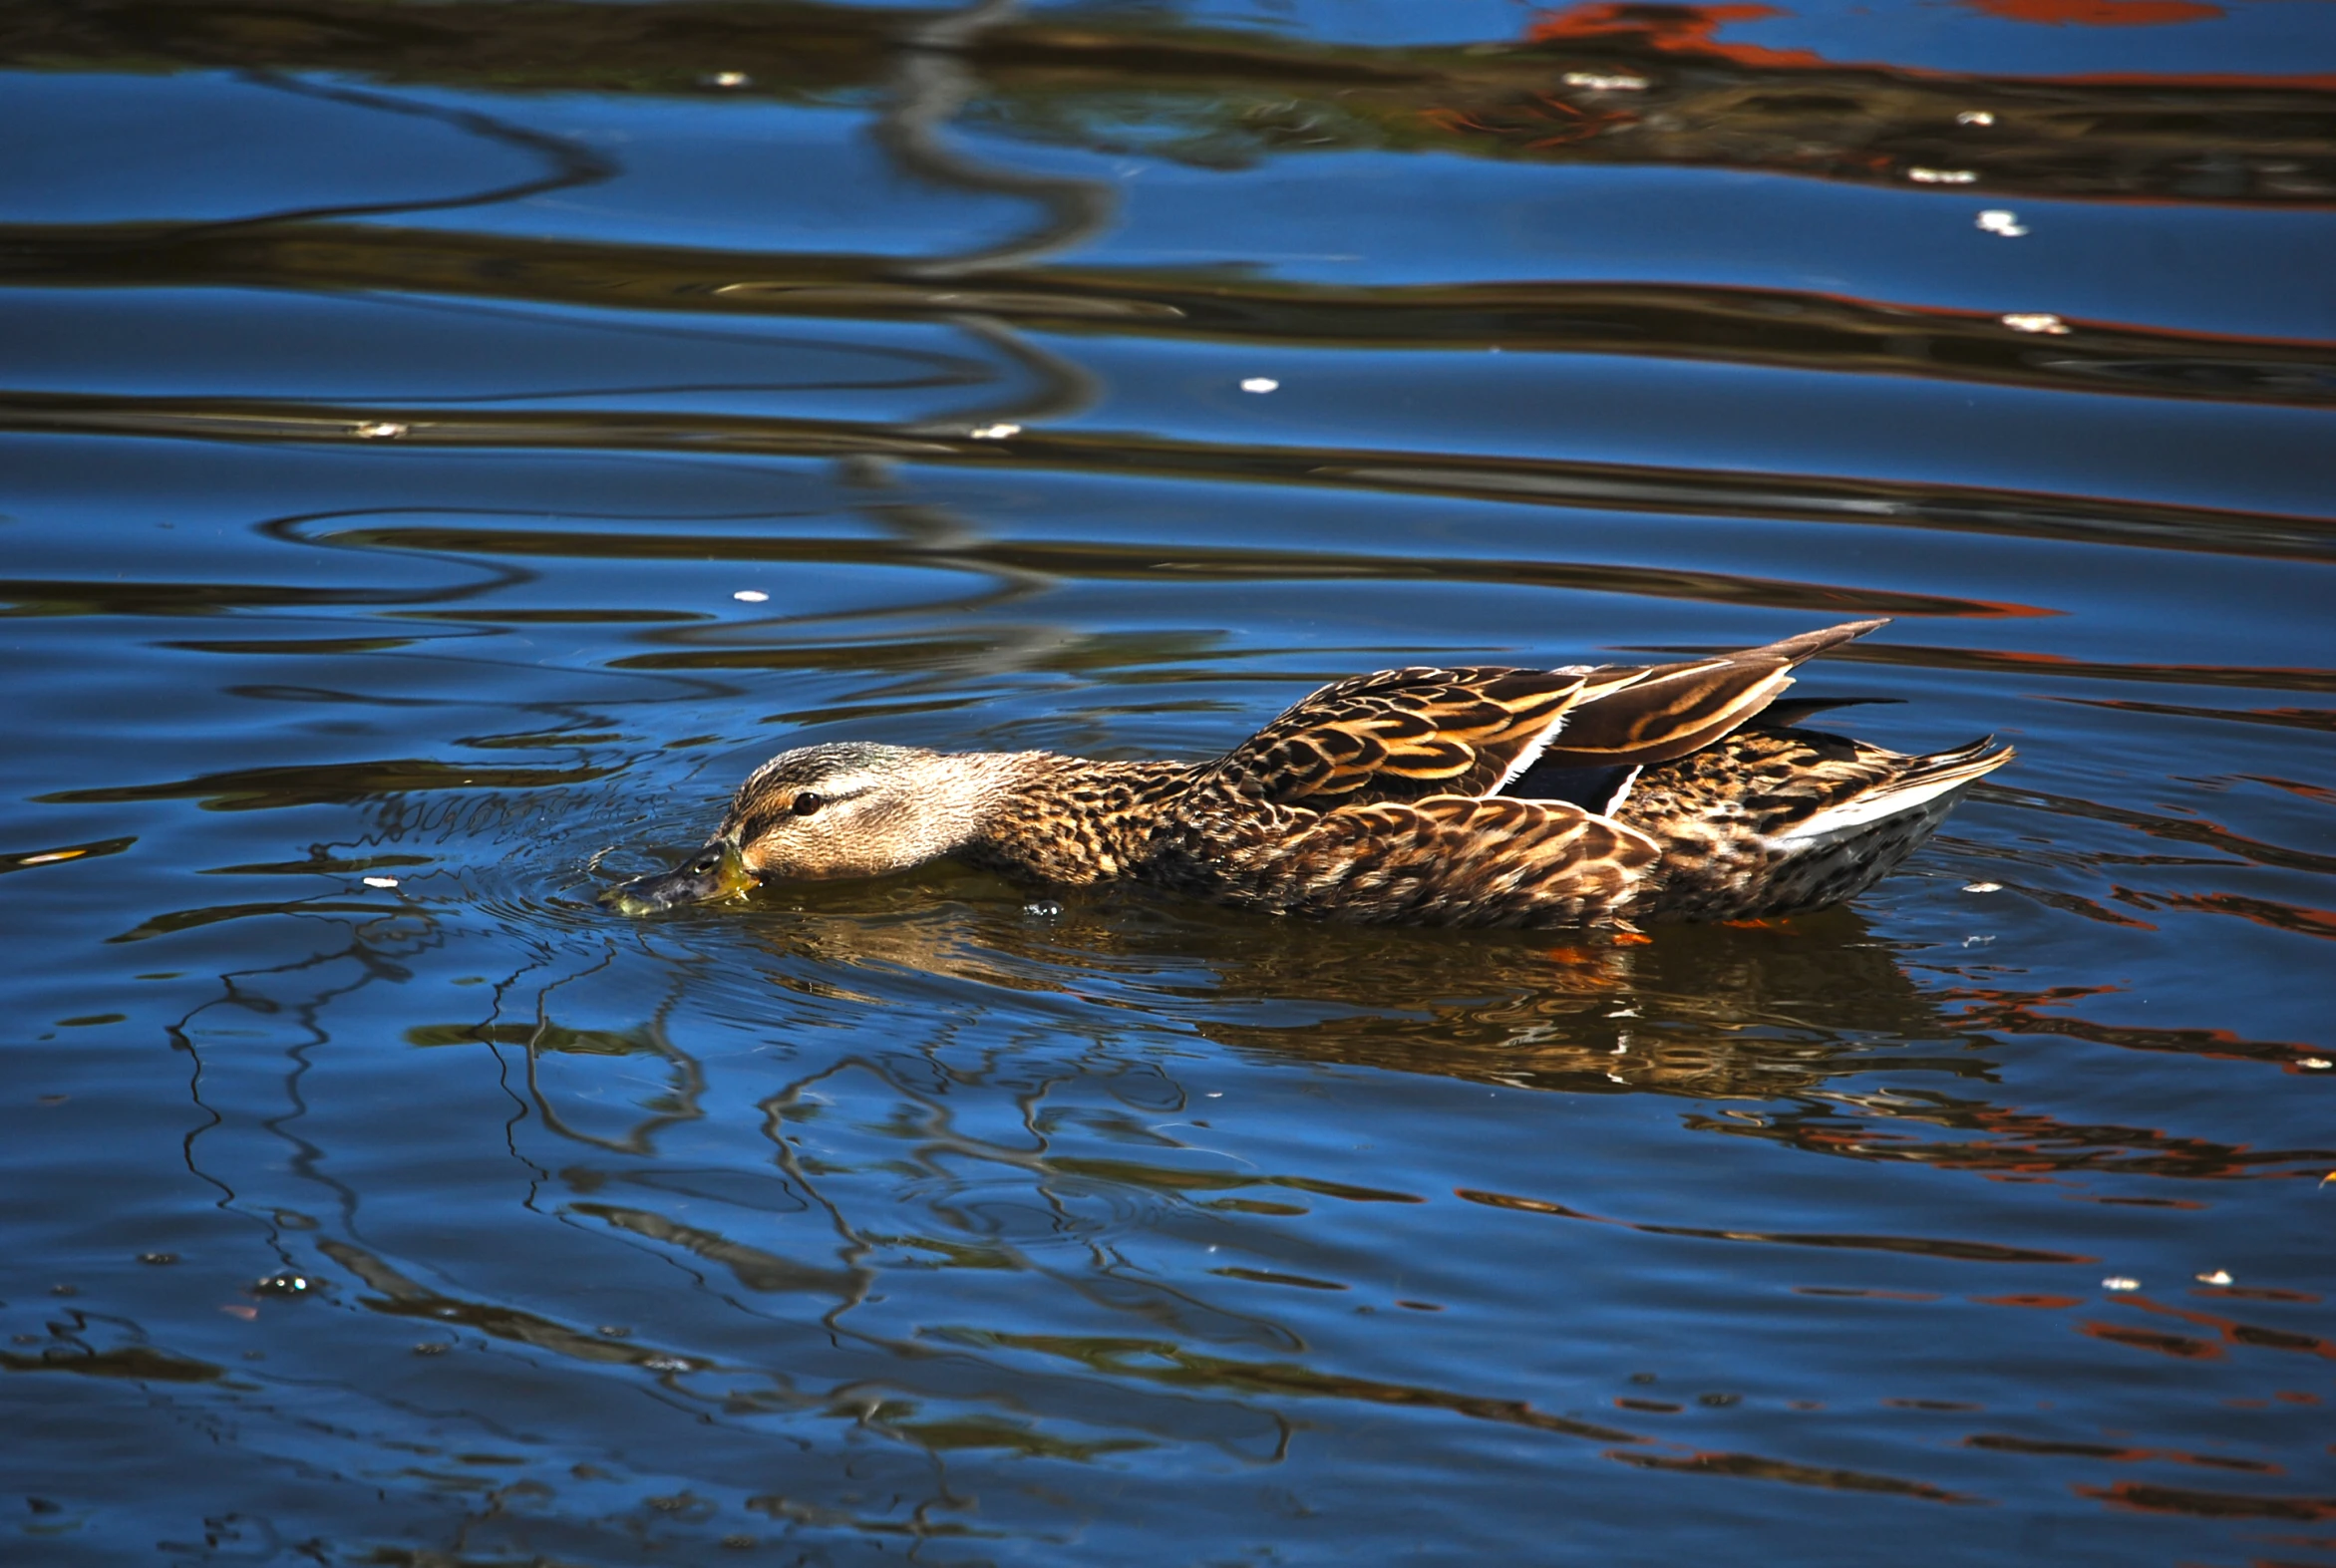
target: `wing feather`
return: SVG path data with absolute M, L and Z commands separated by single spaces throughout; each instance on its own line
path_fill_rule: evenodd
M 1514 764 L 1556 731 L 1582 685 L 1581 672 L 1487 668 L 1444 669 L 1417 667 L 1359 676 L 1324 688 L 1297 704 L 1215 765 L 1216 783 L 1266 802 L 1328 810 L 1344 804 L 1417 799 L 1436 794 L 1477 795 L 1496 789 Z
M 1565 802 L 1437 794 L 1420 800 L 1341 806 L 1276 849 L 1272 879 L 1244 900 L 1286 913 L 1335 913 L 1349 919 L 1485 926 L 1558 925 L 1591 922 L 1625 902 L 1660 856 L 1656 841 L 1632 827 Z
M 1839 625 L 1749 650 L 1664 666 L 1595 668 L 1584 672 L 1584 688 L 1568 716 L 1562 733 L 1538 755 L 1536 766 L 1558 769 L 1651 765 L 1688 755 L 1728 735 L 1762 713 L 1793 681 L 1792 670 L 1801 663 L 1887 623 L 1874 620 Z M 1510 785 L 1515 792 L 1529 793 L 1529 780 L 1521 777 Z

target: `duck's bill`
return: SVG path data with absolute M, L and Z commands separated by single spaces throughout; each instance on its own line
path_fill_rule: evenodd
M 748 869 L 734 844 L 713 844 L 679 867 L 632 880 L 598 894 L 598 902 L 622 915 L 640 916 L 684 904 L 710 902 L 743 894 L 758 885 L 759 879 Z

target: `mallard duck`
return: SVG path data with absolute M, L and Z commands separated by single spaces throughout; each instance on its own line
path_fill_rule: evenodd
M 1142 883 L 1252 910 L 1370 922 L 1521 927 L 1755 918 L 1810 911 L 1862 892 L 1925 840 L 1972 783 L 2013 758 L 1989 739 L 1917 758 L 1797 725 L 1834 702 L 1778 702 L 1800 663 L 1887 623 L 1854 621 L 1745 651 L 1656 666 L 1410 668 L 1363 674 L 1317 690 L 1230 752 L 1208 762 L 1098 762 L 1042 752 L 952 754 L 850 741 L 787 751 L 752 772 L 703 850 L 680 867 L 606 890 L 600 900 L 626 915 L 740 895 L 764 881 L 874 876 L 944 856 L 1052 884 Z

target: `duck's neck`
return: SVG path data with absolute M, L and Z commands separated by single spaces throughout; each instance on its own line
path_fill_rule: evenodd
M 1164 804 L 1188 785 L 1193 768 L 1173 762 L 1101 762 L 1041 752 L 963 755 L 948 760 L 966 767 L 964 834 L 952 846 L 961 858 L 987 867 L 1069 884 L 1094 883 L 1130 874 L 1152 857 L 1151 837 Z

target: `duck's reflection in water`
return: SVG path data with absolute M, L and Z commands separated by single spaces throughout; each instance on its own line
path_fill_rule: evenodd
M 2063 996 L 1968 988 L 1908 970 L 1907 943 L 1885 939 L 1852 907 L 1777 922 L 1659 927 L 1647 934 L 1414 932 L 1240 917 L 1164 898 L 1008 899 L 987 879 L 945 870 L 871 886 L 792 888 L 733 913 L 771 956 L 774 985 L 862 1002 L 902 971 L 960 982 L 969 1001 L 985 990 L 1058 991 L 1169 1022 L 1244 1054 L 1568 1094 L 1652 1093 L 1692 1099 L 1756 1102 L 1689 1114 L 1688 1129 L 1776 1140 L 1813 1153 L 2009 1175 L 2291 1177 L 2336 1159 L 2336 1148 L 2248 1147 L 2166 1127 L 2064 1121 L 1994 1094 L 2009 1035 L 2077 1036 L 2107 1046 L 2288 1064 L 2303 1047 L 2206 1030 L 2140 1030 L 2087 1022 Z M 2159 1196 L 2099 1200 L 2180 1205 L 2185 1200 Z M 1890 1090 L 1856 1080 L 1886 1068 Z
M 1562 932 L 1445 933 L 1254 919 L 1138 898 L 1010 904 L 995 898 L 957 902 L 946 885 L 895 884 L 850 895 L 824 888 L 769 901 L 747 916 L 774 957 L 809 958 L 849 990 L 851 970 L 913 971 L 1018 991 L 1061 989 L 1177 1019 L 1209 1040 L 1247 1052 L 1532 1089 L 1598 1094 L 1645 1090 L 1696 1096 L 1769 1098 L 1807 1092 L 1866 1064 L 1870 1047 L 1932 1041 L 1957 1052 L 1970 1043 L 1855 912 L 1840 908 L 1779 924 L 1663 927 L 1650 935 Z M 813 988 L 796 965 L 781 964 L 780 985 Z M 1924 1065 L 1976 1075 L 1983 1065 L 1927 1058 Z

